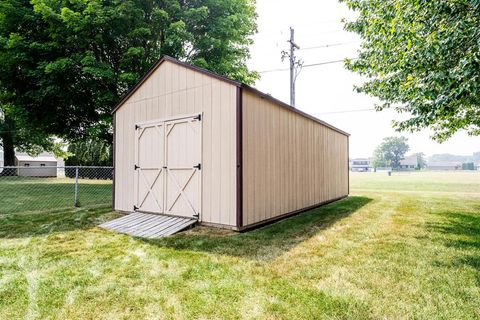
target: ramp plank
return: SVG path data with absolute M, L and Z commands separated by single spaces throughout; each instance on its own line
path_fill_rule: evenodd
M 183 217 L 170 216 L 164 215 L 150 214 L 138 212 L 135 212 L 128 215 L 104 223 L 98 226 L 104 229 L 137 237 L 150 238 L 159 238 L 172 235 L 189 227 L 197 223 L 197 220 Z

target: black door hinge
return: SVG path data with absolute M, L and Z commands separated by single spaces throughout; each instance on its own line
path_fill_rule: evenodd
M 194 166 L 192 167 L 199 170 L 201 170 L 201 164 L 200 163 Z
M 134 170 L 136 170 L 140 168 L 139 166 L 135 165 L 134 166 Z
M 136 124 L 135 126 L 135 130 L 137 130 L 141 127 L 140 126 Z
M 196 120 L 201 121 L 202 117 L 202 115 L 201 114 L 197 115 L 195 118 L 194 116 L 194 120 Z
M 192 216 L 198 220 L 200 215 L 200 214 L 201 213 L 197 213 Z
M 138 207 L 134 205 L 133 208 L 134 212 L 135 211 L 139 209 Z

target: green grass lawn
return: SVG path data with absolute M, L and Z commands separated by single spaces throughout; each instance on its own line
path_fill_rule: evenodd
M 101 230 L 95 226 L 116 216 L 108 207 L 71 209 L 38 213 L 12 212 L 0 214 L 0 319 L 26 318 L 75 319 L 312 319 L 318 318 L 387 319 L 471 319 L 480 317 L 480 174 L 476 173 L 394 173 L 391 178 L 384 174 L 360 173 L 351 175 L 351 197 L 309 212 L 257 230 L 241 234 L 201 227 L 162 240 L 148 241 Z
M 0 176 L 0 214 L 33 212 L 42 213 L 64 209 L 68 209 L 74 207 L 74 179 L 64 178 L 49 178 L 8 176 L 4 177 Z M 78 203 L 81 207 L 104 206 L 112 203 L 112 180 L 101 180 L 79 179 L 78 190 Z

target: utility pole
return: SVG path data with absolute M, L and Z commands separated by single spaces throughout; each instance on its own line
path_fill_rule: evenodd
M 296 79 L 300 71 L 304 61 L 297 60 L 295 54 L 295 50 L 301 48 L 295 43 L 294 36 L 294 29 L 290 26 L 290 38 L 288 41 L 290 44 L 290 52 L 282 51 L 282 61 L 287 57 L 289 58 L 290 68 L 290 105 L 295 108 L 295 85 Z

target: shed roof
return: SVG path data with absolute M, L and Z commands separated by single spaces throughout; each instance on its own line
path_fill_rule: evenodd
M 247 85 L 220 75 L 211 71 L 186 63 L 166 55 L 162 55 L 158 61 L 150 67 L 150 69 L 139 80 L 119 101 L 112 110 L 112 114 L 116 112 L 123 104 L 149 77 L 163 62 L 167 61 L 187 68 L 215 78 L 251 92 L 278 105 L 283 107 L 304 117 L 310 119 L 342 134 L 349 136 L 350 134 L 332 125 L 309 114 L 295 108 L 290 105 L 279 100 L 250 86 Z
M 18 161 L 40 162 L 56 162 L 57 160 L 53 155 L 47 154 L 40 154 L 39 156 L 33 157 L 27 154 L 16 154 L 15 156 Z

